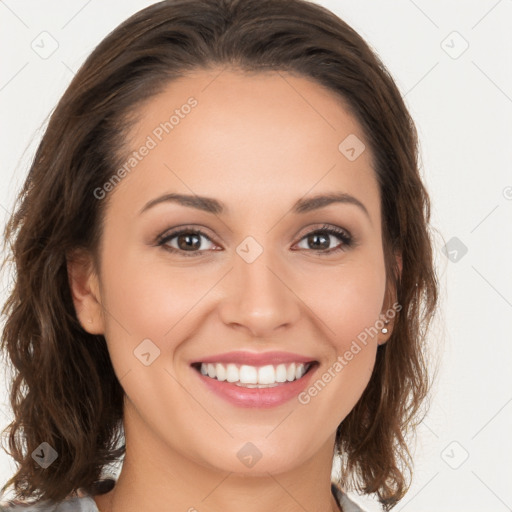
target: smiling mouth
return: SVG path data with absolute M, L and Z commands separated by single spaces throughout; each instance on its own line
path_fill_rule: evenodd
M 231 363 L 226 364 L 222 363 L 193 363 L 192 367 L 204 376 L 222 382 L 226 382 L 240 387 L 251 388 L 267 388 L 281 386 L 302 379 L 312 368 L 318 364 L 317 360 L 306 363 L 283 363 L 275 365 L 254 366 L 250 365 L 243 365 Z

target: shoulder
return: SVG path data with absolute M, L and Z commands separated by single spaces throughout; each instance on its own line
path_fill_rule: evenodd
M 99 512 L 94 499 L 90 496 L 83 496 L 63 500 L 58 502 L 43 501 L 28 505 L 18 501 L 9 501 L 0 503 L 0 512 Z
M 347 496 L 339 487 L 332 483 L 331 486 L 332 491 L 335 497 L 343 512 L 365 512 L 365 510 Z

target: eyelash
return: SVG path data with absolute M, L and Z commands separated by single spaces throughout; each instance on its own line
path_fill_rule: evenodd
M 345 251 L 354 245 L 354 238 L 347 230 L 328 225 L 325 225 L 320 228 L 311 231 L 305 234 L 299 241 L 299 242 L 308 236 L 319 233 L 325 233 L 337 237 L 342 241 L 341 245 L 333 249 L 327 250 L 310 250 L 322 256 L 326 256 L 331 255 L 340 251 Z M 182 234 L 190 234 L 199 235 L 204 237 L 211 241 L 209 236 L 199 229 L 186 226 L 185 227 L 167 234 L 164 233 L 157 238 L 157 245 L 172 253 L 179 253 L 187 257 L 201 256 L 205 251 L 186 251 L 165 245 L 171 240 Z

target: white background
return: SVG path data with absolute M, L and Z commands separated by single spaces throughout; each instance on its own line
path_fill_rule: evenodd
M 430 342 L 439 346 L 441 365 L 429 415 L 419 429 L 415 455 L 416 466 L 412 488 L 395 510 L 409 512 L 477 511 L 496 512 L 512 510 L 512 391 L 510 366 L 512 362 L 511 326 L 512 300 L 512 173 L 511 169 L 512 113 L 512 0 L 455 1 L 397 0 L 319 0 L 351 25 L 371 44 L 393 75 L 416 122 L 421 139 L 422 171 L 433 202 L 433 225 L 436 230 L 436 258 L 441 284 L 441 312 Z M 0 45 L 3 50 L 0 72 L 0 115 L 3 123 L 0 141 L 0 211 L 3 225 L 27 171 L 48 116 L 81 63 L 104 36 L 128 16 L 153 2 L 138 0 L 116 2 L 112 0 L 24 1 L 0 0 Z M 7 384 L 1 380 L 0 428 L 4 428 L 11 419 L 5 388 Z M 0 450 L 0 484 L 14 472 L 14 463 Z M 43 59 L 32 47 L 49 49 L 58 44 L 53 54 Z M 376 512 L 380 507 L 362 496 L 357 500 Z M 443 244 L 449 241 L 452 261 L 442 252 Z M 464 255 L 460 243 L 468 249 Z

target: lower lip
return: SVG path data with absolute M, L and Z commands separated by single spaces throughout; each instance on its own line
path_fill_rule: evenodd
M 193 368 L 193 370 L 207 387 L 216 394 L 234 405 L 239 407 L 256 408 L 269 408 L 281 405 L 292 399 L 302 392 L 310 382 L 313 374 L 319 364 L 315 363 L 304 376 L 297 380 L 280 384 L 277 386 L 265 388 L 247 388 L 225 381 L 221 381 L 205 376 L 197 370 Z

